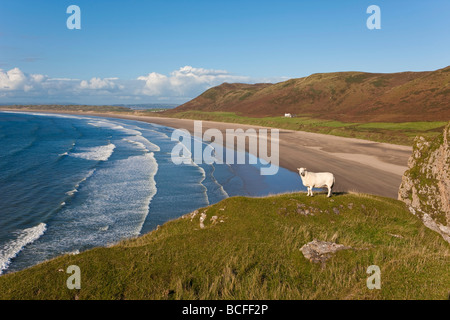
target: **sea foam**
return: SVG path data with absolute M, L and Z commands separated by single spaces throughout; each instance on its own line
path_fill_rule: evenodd
M 27 245 L 34 242 L 44 234 L 46 230 L 46 223 L 41 223 L 37 225 L 37 226 L 19 231 L 16 239 L 9 242 L 0 248 L 0 275 L 10 266 L 11 260 L 15 258 L 23 249 Z
M 156 183 L 154 177 L 158 169 L 158 165 L 152 152 L 146 152 L 139 155 L 130 156 L 126 158 L 109 161 L 103 166 L 95 170 L 95 174 L 90 179 L 86 179 L 82 189 L 75 188 L 78 192 L 78 197 L 84 201 L 80 202 L 71 201 L 53 216 L 52 222 L 46 233 L 46 241 L 40 244 L 40 249 L 32 252 L 35 261 L 44 261 L 62 252 L 72 252 L 76 250 L 83 251 L 89 248 L 111 244 L 123 239 L 139 235 L 149 212 L 149 205 L 157 190 Z M 126 144 L 137 151 L 144 151 L 135 144 Z M 118 144 L 119 148 L 123 148 L 122 144 Z
M 86 181 L 86 180 L 92 176 L 96 169 L 91 169 L 84 178 L 77 183 L 74 187 L 75 188 L 71 190 L 65 193 L 67 194 L 65 195 L 72 196 L 79 191 L 78 190 L 78 189 L 82 183 Z
M 110 143 L 108 145 L 86 148 L 81 148 L 80 147 L 79 152 L 70 153 L 69 155 L 73 157 L 80 158 L 88 160 L 101 161 L 107 161 L 112 154 L 113 154 L 114 150 L 116 147 L 114 144 Z

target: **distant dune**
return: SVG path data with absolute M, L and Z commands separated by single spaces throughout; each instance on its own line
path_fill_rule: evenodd
M 390 73 L 386 74 L 376 73 L 352 72 L 321 73 L 274 84 L 231 84 L 227 83 L 211 88 L 196 98 L 166 113 L 171 113 L 194 110 L 201 111 L 221 111 L 234 112 L 240 115 L 258 117 L 283 115 L 287 113 L 312 116 L 316 118 L 355 122 L 370 122 L 439 121 L 450 119 L 450 66 L 435 71 Z

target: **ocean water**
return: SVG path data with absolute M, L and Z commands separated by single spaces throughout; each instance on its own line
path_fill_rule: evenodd
M 165 222 L 197 209 L 234 195 L 259 196 L 294 191 L 305 190 L 298 175 L 282 168 L 273 176 L 261 176 L 259 169 L 263 164 L 259 162 L 254 165 L 196 164 L 192 161 L 186 164 L 176 165 L 171 160 L 172 149 L 180 142 L 170 140 L 173 128 L 141 122 L 97 117 L 27 113 L 0 112 L 0 274 L 21 270 L 59 255 L 69 253 L 76 254 L 90 248 L 112 244 L 121 240 L 149 232 Z M 203 142 L 202 148 L 210 147 L 207 142 Z

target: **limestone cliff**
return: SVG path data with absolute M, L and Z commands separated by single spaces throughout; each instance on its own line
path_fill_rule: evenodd
M 441 234 L 446 241 L 450 242 L 450 134 L 450 121 L 441 135 L 433 139 L 426 139 L 422 137 L 416 137 L 413 152 L 408 162 L 409 169 L 404 174 L 398 195 L 398 199 L 404 201 L 412 213 L 418 216 L 422 219 L 426 226 Z

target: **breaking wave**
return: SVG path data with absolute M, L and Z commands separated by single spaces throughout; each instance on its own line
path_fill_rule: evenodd
M 80 158 L 88 160 L 101 161 L 107 161 L 112 154 L 113 154 L 114 150 L 116 147 L 114 144 L 110 143 L 107 145 L 95 147 L 83 148 L 80 149 L 81 152 L 76 152 L 68 154 L 73 157 Z
M 15 258 L 23 249 L 27 245 L 32 243 L 42 236 L 46 230 L 46 223 L 41 223 L 36 226 L 31 228 L 25 229 L 19 232 L 17 238 L 5 244 L 4 246 L 0 247 L 0 275 L 10 266 L 11 260 Z

